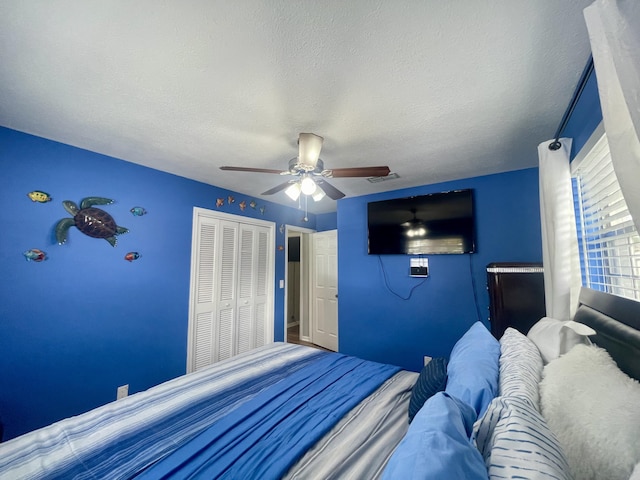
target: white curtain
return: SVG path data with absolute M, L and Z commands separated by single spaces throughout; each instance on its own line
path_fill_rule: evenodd
M 538 145 L 541 225 L 546 309 L 546 316 L 559 320 L 571 320 L 577 306 L 577 296 L 581 283 L 571 177 L 570 164 L 571 139 L 562 138 L 560 150 L 549 150 L 549 145 L 553 140 Z
M 610 147 L 612 163 L 624 197 L 637 229 L 640 229 L 640 140 L 640 0 L 597 0 L 583 11 L 589 34 L 603 115 L 603 119 Z

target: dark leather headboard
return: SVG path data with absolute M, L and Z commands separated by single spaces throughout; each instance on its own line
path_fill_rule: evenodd
M 620 369 L 633 378 L 640 380 L 640 302 L 583 287 L 580 294 L 579 306 L 574 317 L 575 321 L 588 325 L 598 333 L 590 338 L 595 344 L 607 350 Z

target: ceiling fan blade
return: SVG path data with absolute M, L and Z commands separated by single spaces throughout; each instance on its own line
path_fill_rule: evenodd
M 356 177 L 382 177 L 387 176 L 390 172 L 389 166 L 372 166 L 370 167 L 363 167 L 343 168 L 329 169 L 322 172 L 322 175 L 329 178 Z
M 283 190 L 287 188 L 292 182 L 288 181 L 270 189 L 262 193 L 261 195 L 271 195 Z
M 319 178 L 315 180 L 318 187 L 322 189 L 328 197 L 334 200 L 337 200 L 345 197 L 345 194 L 329 183 L 325 180 Z
M 231 171 L 250 172 L 263 173 L 278 174 L 282 174 L 283 172 L 282 170 L 270 169 L 255 168 L 247 167 L 222 166 L 221 166 L 220 169 L 222 170 Z M 283 173 L 288 173 L 287 171 Z

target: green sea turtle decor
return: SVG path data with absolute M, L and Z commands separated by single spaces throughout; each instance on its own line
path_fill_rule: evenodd
M 74 202 L 67 200 L 62 202 L 65 209 L 74 218 L 64 218 L 59 221 L 55 227 L 55 231 L 57 242 L 61 245 L 65 243 L 67 239 L 67 234 L 70 227 L 75 226 L 83 233 L 94 238 L 104 238 L 110 244 L 115 247 L 117 243 L 116 236 L 128 232 L 128 228 L 118 226 L 112 216 L 104 210 L 93 207 L 96 205 L 105 205 L 112 204 L 113 200 L 107 198 L 97 197 L 87 197 L 82 200 L 79 208 Z

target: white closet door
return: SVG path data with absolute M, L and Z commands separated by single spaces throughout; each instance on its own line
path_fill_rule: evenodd
M 187 371 L 190 372 L 273 341 L 274 253 L 275 224 L 196 208 L 194 210 L 194 225 L 192 245 L 192 266 L 187 357 Z
M 214 357 L 214 362 L 229 358 L 236 354 L 235 344 L 235 324 L 237 296 L 236 292 L 237 272 L 236 267 L 238 224 L 234 222 L 220 221 L 220 240 L 221 244 L 218 250 L 219 260 L 218 276 L 216 285 L 218 293 L 216 319 L 217 317 L 216 347 Z
M 255 252 L 255 285 L 254 310 L 255 326 L 253 334 L 254 342 L 254 347 L 262 346 L 268 342 L 267 333 L 270 322 L 269 312 L 270 276 L 269 262 L 270 246 L 270 230 L 264 227 L 256 227 Z
M 218 237 L 218 221 L 204 218 L 197 226 L 197 230 L 194 236 L 194 248 L 200 253 L 195 266 L 196 287 L 195 298 L 192 305 L 193 328 L 194 332 L 191 334 L 194 338 L 191 360 L 191 370 L 196 370 L 213 362 L 213 347 L 215 340 L 215 327 L 216 304 L 214 282 L 214 273 L 216 266 L 216 248 Z
M 237 333 L 236 341 L 237 353 L 242 353 L 253 348 L 254 344 L 253 338 L 254 334 L 254 267 L 255 249 L 254 245 L 255 231 L 255 227 L 246 225 L 240 225 L 239 232 L 239 239 L 240 249 L 238 259 L 238 310 Z

